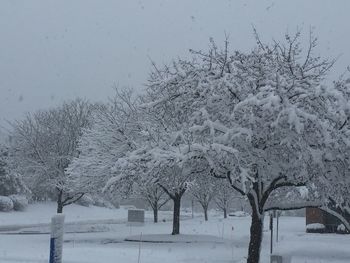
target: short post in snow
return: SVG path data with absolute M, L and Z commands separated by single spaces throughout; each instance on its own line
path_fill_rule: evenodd
M 64 224 L 64 215 L 60 214 L 56 214 L 58 215 L 53 216 L 51 222 L 51 228 L 50 249 L 50 256 L 49 263 L 62 263 L 63 240 Z

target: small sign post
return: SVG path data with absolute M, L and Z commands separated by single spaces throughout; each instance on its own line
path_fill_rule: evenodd
M 279 219 L 280 213 L 281 212 L 277 211 L 277 215 L 276 219 L 277 223 L 276 228 L 276 242 L 280 241 L 278 240 L 279 238 Z
M 142 226 L 144 224 L 145 220 L 145 211 L 142 209 L 129 209 L 128 212 L 128 224 L 131 225 L 138 225 Z
M 274 253 L 273 252 L 273 215 L 271 212 L 270 217 L 270 222 L 269 227 L 271 232 L 270 243 L 270 254 Z
M 50 249 L 50 256 L 49 263 L 62 263 L 63 240 L 64 224 L 64 215 L 60 214 L 56 214 L 58 215 L 53 216 L 51 222 L 51 228 Z

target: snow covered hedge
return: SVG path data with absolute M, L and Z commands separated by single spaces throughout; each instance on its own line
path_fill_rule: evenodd
M 16 211 L 23 211 L 27 208 L 28 204 L 28 200 L 25 196 L 21 195 L 11 195 L 8 197 L 12 200 L 13 204 L 13 209 Z
M 323 233 L 326 229 L 325 225 L 320 223 L 311 223 L 313 224 L 308 224 L 306 227 L 306 231 L 309 233 Z
M 250 216 L 250 214 L 244 211 L 237 211 L 229 213 L 229 216 L 234 217 L 243 217 Z
M 350 234 L 350 231 L 347 230 L 344 224 L 341 224 L 337 226 L 337 233 L 342 234 Z
M 320 223 L 311 223 L 313 224 L 309 224 L 305 227 L 309 230 L 314 230 L 325 229 L 325 225 L 324 225 Z
M 85 194 L 84 196 L 79 199 L 76 203 L 77 204 L 82 206 L 89 207 L 91 205 L 93 205 L 94 201 L 90 195 Z
M 93 205 L 94 206 L 110 208 L 115 208 L 115 207 L 112 203 L 97 195 L 94 195 L 86 194 L 75 203 L 82 206 L 88 207 Z
M 4 196 L 0 196 L 0 212 L 8 212 L 12 210 L 13 210 L 14 206 L 13 201 L 8 197 Z
M 115 208 L 115 207 L 112 203 L 107 200 L 103 198 L 98 196 L 94 196 L 93 198 L 94 202 L 93 205 L 95 206 L 102 207 L 111 208 Z

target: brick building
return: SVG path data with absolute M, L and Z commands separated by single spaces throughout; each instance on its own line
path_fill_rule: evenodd
M 325 229 L 317 228 L 307 228 L 307 232 L 320 233 L 333 233 L 337 232 L 337 228 L 341 223 L 337 218 L 322 210 L 317 208 L 306 208 L 306 225 L 317 224 L 319 224 L 324 225 Z

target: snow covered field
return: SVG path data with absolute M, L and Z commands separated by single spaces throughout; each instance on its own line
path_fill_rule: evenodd
M 194 219 L 185 214 L 181 223 L 181 231 L 182 235 L 175 237 L 168 235 L 171 231 L 171 212 L 161 212 L 160 221 L 166 220 L 157 224 L 152 223 L 150 211 L 146 213 L 146 224 L 141 227 L 130 227 L 125 224 L 127 213 L 126 209 L 110 209 L 95 207 L 85 207 L 73 205 L 66 208 L 65 212 L 67 225 L 66 230 L 63 256 L 65 263 L 95 263 L 138 262 L 139 247 L 141 247 L 141 262 L 147 263 L 156 262 L 184 262 L 188 263 L 211 262 L 245 262 L 249 237 L 250 217 L 233 217 L 223 220 L 220 214 L 210 213 L 209 221 L 205 223 L 200 214 L 196 214 Z M 31 205 L 26 212 L 0 213 L 0 262 L 4 263 L 21 262 L 48 262 L 49 238 L 47 224 L 55 210 L 54 203 Z M 340 263 L 350 262 L 350 235 L 322 234 L 305 234 L 305 219 L 294 217 L 282 217 L 280 221 L 280 233 L 279 244 L 275 243 L 276 251 L 283 255 L 292 256 L 291 263 L 323 263 L 327 262 Z M 265 230 L 261 263 L 269 262 L 269 232 Z M 143 241 L 163 241 L 159 243 L 143 242 L 129 242 L 124 239 L 136 239 L 142 234 Z M 267 229 L 268 220 L 265 220 L 265 229 Z M 30 228 L 22 228 L 26 226 Z

